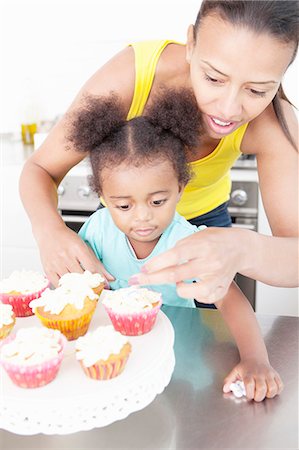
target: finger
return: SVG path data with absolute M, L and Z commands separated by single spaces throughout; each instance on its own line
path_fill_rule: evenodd
M 254 399 L 255 391 L 255 382 L 253 377 L 249 375 L 245 376 L 244 376 L 243 380 L 246 392 L 246 397 L 248 400 L 252 400 Z
M 273 377 L 274 378 L 269 378 L 267 381 L 267 389 L 266 396 L 267 398 L 271 398 L 275 397 L 278 393 L 279 389 L 278 385 L 276 382 L 275 378 Z
M 278 394 L 279 394 L 283 391 L 284 387 L 284 385 L 279 375 L 280 374 L 276 374 L 274 378 L 275 378 L 276 383 L 278 387 Z
M 150 273 L 160 271 L 171 266 L 175 266 L 181 264 L 182 262 L 191 260 L 199 257 L 198 245 L 194 245 L 198 243 L 201 238 L 201 236 L 204 231 L 201 231 L 178 241 L 175 246 L 175 247 L 167 251 L 160 255 L 154 257 L 143 266 L 143 273 Z
M 59 276 L 56 272 L 50 271 L 45 271 L 46 273 L 46 275 L 49 280 L 51 284 L 52 285 L 56 288 L 58 286 L 59 278 L 60 278 Z
M 224 380 L 223 391 L 225 393 L 231 392 L 230 385 L 236 381 L 241 379 L 237 369 L 235 367 L 226 377 Z
M 198 301 L 210 304 L 222 299 L 226 293 L 226 290 L 224 286 L 219 286 L 215 285 L 215 281 L 213 277 L 212 279 L 193 283 L 177 283 L 177 292 L 179 296 L 186 298 L 194 298 Z
M 161 270 L 157 272 L 148 274 L 149 273 L 137 273 L 130 277 L 129 281 L 129 285 L 140 285 L 163 284 L 168 283 L 175 284 L 177 266 L 172 266 L 168 268 Z
M 92 250 L 87 247 L 88 250 L 87 255 L 85 252 L 80 254 L 79 256 L 80 264 L 83 269 L 88 270 L 93 273 L 100 273 L 109 281 L 114 281 L 115 277 L 108 272 L 105 268 L 103 264 L 98 260 Z
M 257 402 L 261 402 L 266 397 L 267 389 L 267 384 L 265 379 L 263 378 L 257 378 L 255 381 L 255 387 L 254 400 Z

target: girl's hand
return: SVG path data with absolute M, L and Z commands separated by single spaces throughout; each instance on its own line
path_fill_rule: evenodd
M 52 231 L 50 237 L 46 232 L 38 239 L 41 261 L 46 275 L 51 282 L 56 287 L 58 284 L 59 278 L 64 274 L 68 272 L 76 272 L 81 273 L 86 269 L 93 273 L 99 273 L 105 278 L 106 282 L 114 280 L 113 276 L 107 272 L 102 263 L 98 260 L 93 252 L 75 232 L 64 225 Z
M 281 393 L 283 389 L 283 383 L 278 373 L 273 369 L 269 363 L 265 362 L 261 363 L 253 359 L 254 360 L 241 360 L 239 364 L 228 374 L 224 381 L 223 392 L 226 393 L 230 392 L 230 385 L 238 380 L 242 380 L 244 382 L 246 393 L 247 400 L 255 400 L 256 402 L 260 402 L 266 398 L 272 398 Z
M 178 293 L 181 297 L 194 298 L 201 302 L 212 303 L 224 297 L 237 271 L 240 271 L 241 267 L 242 259 L 246 253 L 242 251 L 244 242 L 244 230 L 228 228 L 214 228 L 210 227 L 198 232 L 181 240 L 176 243 L 175 247 L 158 256 L 153 258 L 145 264 L 142 273 L 134 275 L 129 281 L 130 285 L 147 284 L 176 283 Z M 198 281 L 194 283 L 186 283 L 183 281 L 191 279 L 197 279 Z

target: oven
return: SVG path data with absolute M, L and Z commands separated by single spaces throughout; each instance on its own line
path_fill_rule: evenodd
M 232 186 L 228 209 L 232 219 L 232 226 L 244 228 L 250 230 L 257 231 L 258 223 L 258 196 L 259 190 L 257 181 L 236 181 L 232 181 Z M 253 308 L 255 311 L 256 281 L 237 273 L 235 280 L 237 284 L 247 297 Z
M 90 167 L 88 161 L 85 160 L 70 171 L 64 179 L 58 188 L 58 208 L 63 219 L 68 227 L 77 232 L 92 213 L 101 206 L 99 198 L 89 187 L 88 178 L 90 174 Z M 232 186 L 228 209 L 232 219 L 233 227 L 240 227 L 252 230 L 257 230 L 258 212 L 258 185 L 257 181 L 238 181 L 245 177 L 241 175 L 236 181 L 232 176 Z M 249 300 L 255 310 L 255 301 L 256 281 L 239 274 L 234 279 Z

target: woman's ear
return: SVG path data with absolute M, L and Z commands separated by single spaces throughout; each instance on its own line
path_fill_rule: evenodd
M 190 64 L 194 48 L 195 44 L 194 31 L 194 26 L 192 25 L 191 24 L 188 28 L 187 34 L 186 53 L 186 61 Z

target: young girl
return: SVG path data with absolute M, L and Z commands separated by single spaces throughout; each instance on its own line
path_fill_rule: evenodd
M 148 111 L 145 117 L 141 117 L 126 121 L 124 108 L 118 98 L 113 95 L 107 98 L 88 98 L 72 118 L 68 134 L 71 145 L 77 151 L 89 151 L 93 174 L 92 181 L 93 188 L 102 198 L 107 206 L 95 212 L 83 226 L 79 234 L 92 249 L 107 269 L 114 277 L 114 281 L 110 283 L 112 289 L 127 286 L 129 277 L 148 259 L 171 247 L 182 237 L 194 234 L 199 230 L 174 211 L 190 175 L 185 155 L 193 152 L 199 136 L 201 120 L 196 103 L 189 92 L 176 92 L 172 90 L 164 93 Z M 266 397 L 273 397 L 281 391 L 282 385 L 280 377 L 269 364 L 268 356 L 251 305 L 233 282 L 226 297 L 217 302 L 217 307 L 228 324 L 239 348 L 241 361 L 226 378 L 223 390 L 228 393 L 230 384 L 240 378 L 244 380 L 247 398 L 260 401 Z M 177 297 L 174 284 L 153 287 L 163 293 L 163 304 L 179 306 L 194 306 L 194 301 Z
M 107 96 L 112 90 L 121 98 L 129 119 L 143 114 L 144 107 L 154 98 L 161 86 L 192 89 L 203 117 L 203 134 L 196 150 L 187 156 L 195 177 L 185 187 L 177 211 L 197 225 L 202 223 L 202 216 L 209 219 L 209 226 L 230 225 L 226 205 L 230 190 L 229 170 L 240 153 L 256 153 L 260 186 L 266 212 L 274 237 L 267 237 L 250 231 L 233 228 L 210 228 L 186 238 L 170 254 L 162 255 L 145 265 L 149 274 L 140 276 L 140 282 L 168 282 L 175 272 L 180 296 L 193 297 L 209 302 L 222 298 L 237 271 L 266 283 L 283 286 L 294 286 L 297 282 L 297 248 L 294 241 L 298 234 L 297 162 L 299 153 L 293 148 L 297 133 L 295 116 L 290 105 L 285 99 L 281 86 L 284 73 L 295 57 L 298 43 L 298 1 L 266 1 L 204 0 L 195 24 L 189 27 L 186 46 L 170 40 L 138 43 L 127 48 L 102 67 L 83 87 L 69 109 L 74 111 L 85 94 Z M 77 235 L 66 227 L 57 211 L 57 186 L 71 168 L 86 156 L 72 150 L 66 152 L 64 148 L 66 116 L 52 131 L 40 149 L 34 153 L 25 166 L 21 178 L 21 193 L 23 202 L 32 222 L 33 231 L 38 243 L 45 272 L 52 282 L 56 285 L 60 276 L 67 271 L 82 271 L 81 265 L 92 271 L 98 271 L 101 266 Z M 201 278 L 201 283 L 186 284 L 180 282 L 187 278 Z M 111 274 L 101 267 L 108 280 Z M 280 263 L 280 270 L 276 271 L 277 259 Z M 184 266 L 177 264 L 182 260 L 187 261 Z

